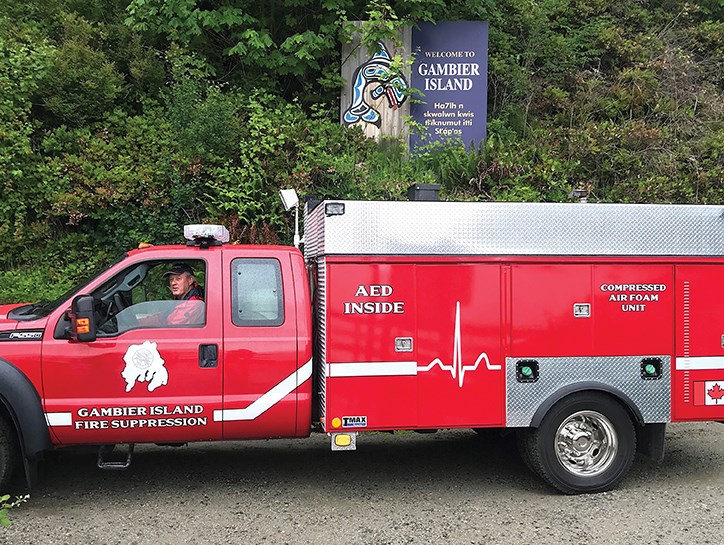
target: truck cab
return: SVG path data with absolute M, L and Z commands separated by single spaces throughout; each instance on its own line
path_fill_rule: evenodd
M 6 421 L 20 431 L 23 458 L 30 461 L 40 452 L 54 446 L 127 443 L 181 443 L 193 441 L 307 436 L 310 432 L 312 389 L 310 297 L 303 258 L 299 251 L 290 247 L 229 245 L 213 236 L 192 235 L 190 245 L 155 246 L 134 250 L 62 300 L 42 305 L 5 306 L 0 326 L 0 373 L 7 376 L 0 383 Z M 193 300 L 173 299 L 169 289 L 170 272 L 180 267 L 191 272 L 197 295 Z

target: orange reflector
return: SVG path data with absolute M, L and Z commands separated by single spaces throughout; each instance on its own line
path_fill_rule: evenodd
M 78 318 L 76 321 L 76 333 L 81 334 L 90 332 L 90 318 Z

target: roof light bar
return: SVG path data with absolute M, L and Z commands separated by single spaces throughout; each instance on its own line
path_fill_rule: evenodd
M 230 238 L 228 230 L 223 225 L 198 224 L 193 225 L 188 225 L 184 226 L 184 237 L 192 244 L 219 245 L 223 243 L 229 242 Z

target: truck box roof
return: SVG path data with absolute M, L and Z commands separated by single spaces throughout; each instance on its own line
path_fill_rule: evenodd
M 309 259 L 324 255 L 526 255 L 701 256 L 724 256 L 724 207 L 705 205 L 585 204 L 577 203 L 529 203 L 325 201 L 306 214 L 305 229 L 305 257 Z M 329 203 L 344 204 L 344 214 L 325 215 L 325 206 Z

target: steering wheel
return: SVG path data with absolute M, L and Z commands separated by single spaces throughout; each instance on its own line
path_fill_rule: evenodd
M 113 296 L 113 301 L 116 307 L 117 311 L 117 313 L 125 309 L 127 305 L 125 303 L 119 292 L 116 292 Z

